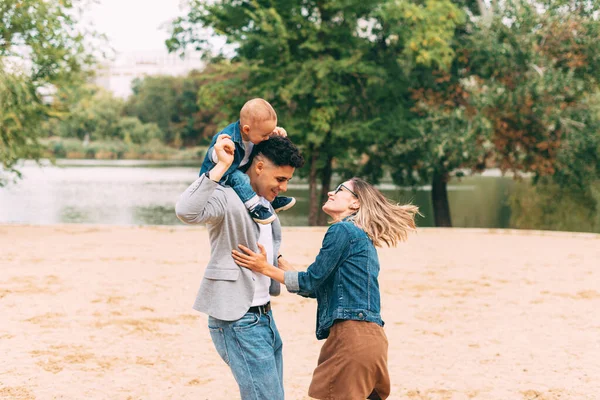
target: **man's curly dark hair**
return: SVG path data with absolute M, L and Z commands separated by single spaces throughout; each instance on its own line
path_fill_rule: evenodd
M 296 168 L 301 168 L 304 164 L 304 159 L 295 145 L 287 137 L 277 136 L 273 136 L 266 140 L 261 142 L 253 147 L 253 156 L 261 155 L 272 161 L 277 166 L 290 166 Z

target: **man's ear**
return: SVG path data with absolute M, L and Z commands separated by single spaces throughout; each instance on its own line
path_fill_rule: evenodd
M 249 125 L 243 125 L 242 128 L 242 132 L 246 134 L 248 134 L 250 130 L 250 129 Z
M 253 167 L 257 175 L 259 175 L 263 172 L 265 168 L 265 164 L 263 160 L 261 160 L 255 159 L 255 162 Z

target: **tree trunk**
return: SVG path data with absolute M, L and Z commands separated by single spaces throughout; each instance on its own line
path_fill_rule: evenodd
M 447 172 L 435 172 L 433 177 L 432 188 L 432 201 L 435 225 L 437 227 L 452 227 L 447 190 L 447 183 L 449 180 L 449 176 Z
M 309 149 L 310 159 L 309 186 L 309 213 L 308 222 L 309 226 L 316 226 L 318 223 L 318 216 L 319 210 L 317 202 L 317 169 L 318 157 L 319 153 L 317 149 L 314 148 L 314 145 L 310 145 Z
M 327 225 L 327 215 L 321 210 L 321 206 L 324 204 L 327 199 L 330 189 L 331 181 L 333 170 L 332 164 L 333 158 L 331 155 L 328 155 L 326 163 L 322 172 L 321 181 L 321 193 L 320 200 L 318 204 L 318 218 L 317 223 L 322 226 Z

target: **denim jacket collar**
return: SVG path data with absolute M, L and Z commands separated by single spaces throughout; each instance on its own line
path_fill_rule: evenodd
M 354 218 L 356 217 L 357 213 L 356 211 L 356 213 L 349 215 L 342 219 L 340 222 L 354 222 Z
M 233 128 L 233 131 L 231 135 L 231 139 L 235 142 L 234 143 L 244 148 L 243 140 L 241 130 L 241 124 L 239 119 L 235 124 Z

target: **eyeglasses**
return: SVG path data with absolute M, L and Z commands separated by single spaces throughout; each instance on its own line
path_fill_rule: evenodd
M 358 197 L 356 193 L 343 184 L 341 184 L 335 189 L 334 194 L 334 195 L 338 193 L 343 188 L 349 192 L 355 197 L 358 199 Z

